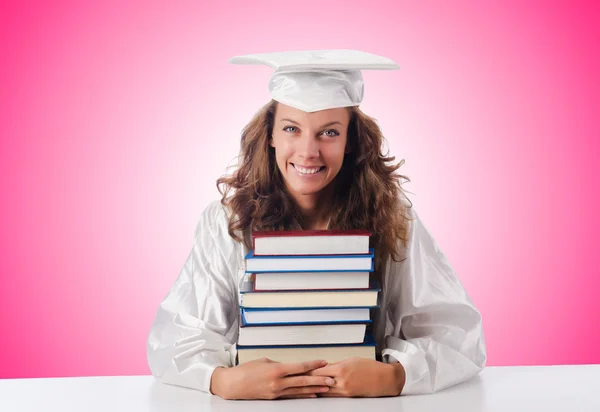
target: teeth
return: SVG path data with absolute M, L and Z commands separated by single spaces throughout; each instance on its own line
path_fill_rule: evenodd
M 320 167 L 312 168 L 305 168 L 295 165 L 294 166 L 300 173 L 305 174 L 313 174 L 317 173 L 320 169 Z

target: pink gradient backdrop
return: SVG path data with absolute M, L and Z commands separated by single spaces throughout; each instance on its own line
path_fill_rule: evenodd
M 480 1 L 253 2 L 72 2 L 13 2 L 0 10 L 0 133 L 1 139 L 0 164 L 0 378 L 97 375 L 148 374 L 145 353 L 146 337 L 158 305 L 179 272 L 191 245 L 196 221 L 205 205 L 218 196 L 214 183 L 237 154 L 240 129 L 267 99 L 268 68 L 229 66 L 226 59 L 236 54 L 294 49 L 356 48 L 387 56 L 401 64 L 399 72 L 365 73 L 366 93 L 363 110 L 379 119 L 393 154 L 407 162 L 402 170 L 412 181 L 405 186 L 423 219 L 449 258 L 484 317 L 490 365 L 600 363 L 600 335 L 598 209 L 600 87 L 599 80 L 600 12 L 596 2 L 504 1 L 493 5 Z

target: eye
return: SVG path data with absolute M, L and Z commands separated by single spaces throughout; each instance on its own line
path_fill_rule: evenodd
M 297 132 L 297 128 L 293 126 L 287 126 L 282 129 L 285 131 L 289 131 L 291 130 L 288 129 L 295 129 Z M 295 131 L 291 131 L 292 132 L 292 133 Z
M 337 130 L 333 129 L 331 129 L 323 131 L 323 134 L 328 137 L 334 137 L 339 135 L 339 132 Z

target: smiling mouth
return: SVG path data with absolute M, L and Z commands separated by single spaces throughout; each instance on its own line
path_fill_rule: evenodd
M 325 166 L 307 167 L 298 166 L 293 163 L 289 163 L 301 174 L 307 175 L 311 175 L 316 174 L 322 171 L 326 168 Z

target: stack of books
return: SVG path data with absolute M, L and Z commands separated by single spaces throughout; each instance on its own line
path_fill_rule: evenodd
M 366 231 L 328 231 L 297 231 L 253 232 L 253 247 L 246 256 L 246 278 L 240 291 L 240 325 L 237 345 L 238 353 L 238 364 L 265 357 L 278 362 L 300 362 L 308 360 L 324 359 L 331 363 L 352 357 L 376 358 L 375 344 L 370 329 L 372 309 L 379 306 L 379 286 L 370 276 L 374 269 L 374 250 L 369 248 L 370 233 Z

